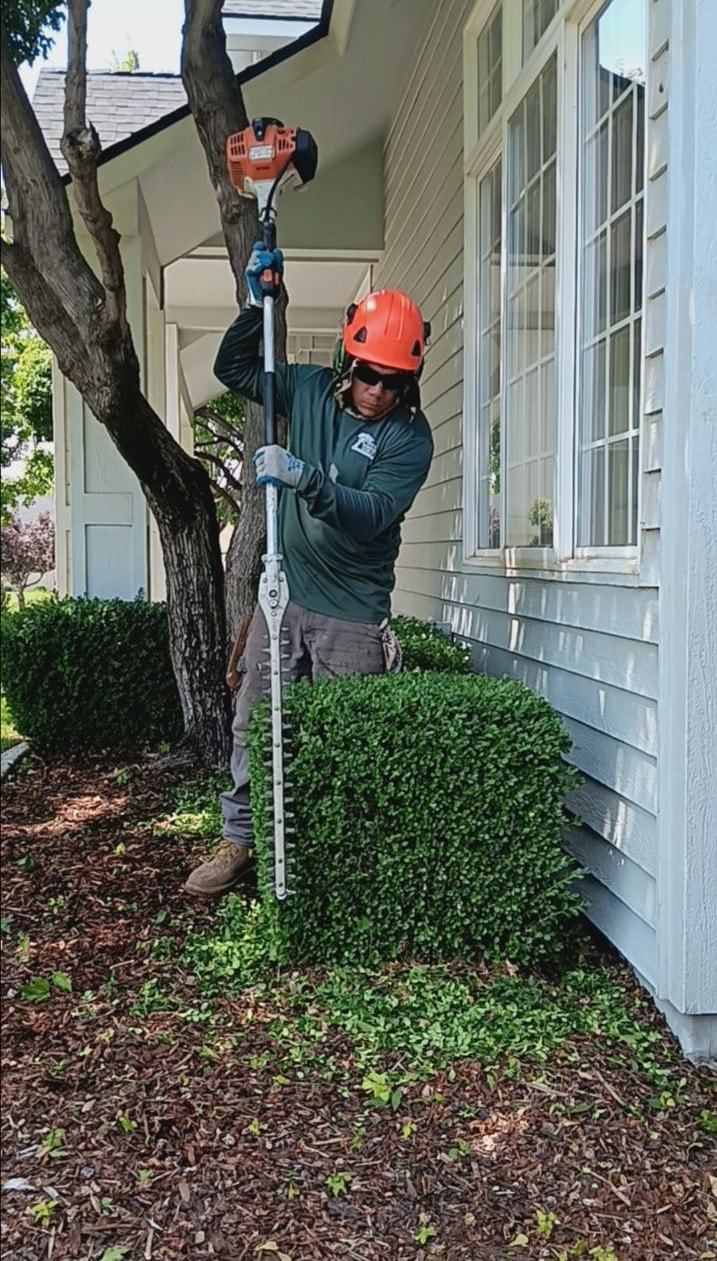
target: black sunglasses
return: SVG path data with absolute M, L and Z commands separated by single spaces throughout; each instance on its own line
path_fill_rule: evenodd
M 411 379 L 411 373 L 399 372 L 383 374 L 361 361 L 357 361 L 354 367 L 354 377 L 367 386 L 375 386 L 380 384 L 384 390 L 391 392 L 397 392 L 404 388 Z

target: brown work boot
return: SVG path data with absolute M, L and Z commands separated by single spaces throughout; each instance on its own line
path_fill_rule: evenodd
M 212 859 L 204 862 L 191 873 L 184 887 L 188 893 L 200 896 L 212 896 L 227 892 L 245 875 L 251 866 L 252 851 L 250 847 L 233 843 L 225 839 L 220 843 Z

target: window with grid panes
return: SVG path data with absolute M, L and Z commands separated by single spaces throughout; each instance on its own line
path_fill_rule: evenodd
M 553 539 L 555 464 L 557 438 L 555 308 L 556 228 L 557 72 L 557 58 L 554 53 L 509 120 L 507 138 L 507 267 L 504 365 L 505 417 L 504 481 L 505 485 L 505 544 L 509 547 L 552 547 Z
M 637 538 L 640 412 L 642 361 L 643 222 L 645 143 L 645 0 L 610 0 L 584 34 L 581 51 L 581 283 L 582 293 L 580 329 L 577 542 L 583 548 L 636 546 Z
M 479 86 L 478 109 L 478 131 L 481 135 L 499 107 L 502 97 L 502 5 L 498 4 L 486 25 L 478 40 L 478 78 Z
M 478 545 L 482 548 L 499 548 L 501 539 L 501 466 L 500 416 L 501 366 L 501 216 L 502 164 L 499 158 L 479 183 L 479 458 L 479 520 Z
M 523 0 L 522 15 L 523 50 L 523 62 L 525 63 L 558 10 L 559 0 Z

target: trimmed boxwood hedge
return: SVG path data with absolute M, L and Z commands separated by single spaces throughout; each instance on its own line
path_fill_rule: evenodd
M 574 868 L 561 846 L 564 799 L 576 778 L 562 758 L 571 744 L 550 704 L 517 682 L 484 676 L 406 673 L 400 675 L 299 683 L 285 694 L 285 718 L 291 734 L 287 771 L 294 812 L 293 895 L 280 904 L 266 888 L 272 853 L 267 765 L 269 725 L 268 705 L 255 709 L 249 735 L 253 819 L 264 899 L 263 917 L 275 960 L 286 964 L 392 960 L 407 955 L 431 960 L 470 956 L 507 957 L 520 965 L 556 958 L 564 945 L 567 924 L 579 913 L 580 900 L 573 891 Z
M 458 674 L 467 674 L 471 672 L 471 658 L 469 646 L 454 642 L 446 633 L 429 624 L 414 618 L 403 616 L 397 616 L 391 619 L 391 626 L 399 641 L 403 655 L 403 670 L 413 672 L 437 671 Z
M 145 601 L 97 600 L 69 598 L 30 605 L 22 612 L 4 613 L 2 619 L 3 687 L 15 725 L 39 750 L 47 753 L 116 748 L 135 749 L 177 739 L 182 731 L 181 706 L 170 662 L 166 606 Z

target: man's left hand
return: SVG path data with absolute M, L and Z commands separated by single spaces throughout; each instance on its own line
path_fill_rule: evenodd
M 304 462 L 294 456 L 290 452 L 278 445 L 270 445 L 258 448 L 253 457 L 256 473 L 257 484 L 261 486 L 269 484 L 282 488 L 297 489 L 304 469 Z

